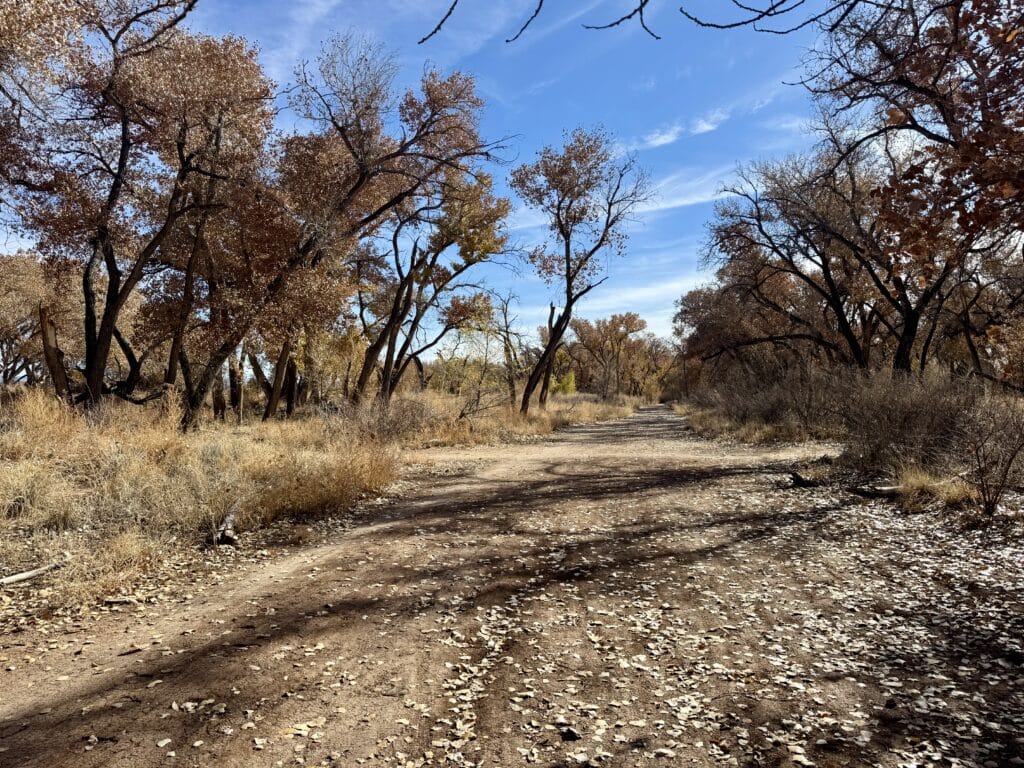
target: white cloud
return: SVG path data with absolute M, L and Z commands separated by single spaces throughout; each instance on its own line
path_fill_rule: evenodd
M 644 317 L 644 309 L 672 303 L 683 294 L 705 281 L 707 276 L 699 272 L 691 272 L 669 280 L 653 277 L 654 282 L 623 287 L 618 287 L 613 279 L 596 290 L 593 295 L 581 302 L 581 312 L 588 316 L 600 316 L 611 313 L 630 311 L 637 311 Z
M 679 121 L 654 129 L 637 140 L 627 143 L 624 148 L 628 151 L 642 151 L 671 145 L 688 135 L 698 135 L 708 133 L 715 130 L 731 116 L 731 108 L 721 107 L 709 111 L 701 116 L 692 120 L 688 124 L 684 121 Z
M 646 149 L 664 146 L 672 144 L 679 140 L 685 132 L 684 127 L 680 124 L 676 124 L 667 127 L 655 130 L 643 137 L 640 148 Z
M 762 122 L 765 127 L 769 129 L 786 133 L 797 133 L 804 134 L 808 132 L 811 124 L 807 116 L 787 113 L 783 113 L 774 116 Z
M 716 108 L 706 113 L 692 122 L 690 129 L 690 134 L 697 135 L 708 133 L 714 131 L 730 117 L 730 110 L 725 108 Z
M 546 226 L 548 221 L 545 214 L 535 209 L 520 205 L 513 210 L 508 218 L 508 229 L 511 231 L 518 231 L 536 229 Z

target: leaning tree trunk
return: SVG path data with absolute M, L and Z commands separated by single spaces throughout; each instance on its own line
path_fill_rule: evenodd
M 531 372 L 525 385 L 521 401 L 520 412 L 523 417 L 529 414 L 530 400 L 542 381 L 549 365 L 553 365 L 554 356 L 571 318 L 572 305 L 570 303 L 557 318 L 552 327 L 547 344 L 539 359 Z
M 283 389 L 285 376 L 291 352 L 292 343 L 290 335 L 283 344 L 275 368 L 273 381 L 270 394 L 262 420 L 266 421 L 275 416 L 280 400 Z
M 556 352 L 551 357 L 545 369 L 540 392 L 538 399 L 538 404 L 541 410 L 546 410 L 546 408 L 555 361 L 557 354 L 557 347 Z

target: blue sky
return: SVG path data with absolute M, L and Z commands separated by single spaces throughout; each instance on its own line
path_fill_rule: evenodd
M 535 0 L 465 0 L 442 32 L 423 46 L 416 43 L 445 12 L 450 0 L 201 0 L 187 24 L 199 32 L 242 35 L 257 44 L 264 66 L 281 85 L 289 83 L 296 63 L 314 59 L 325 39 L 351 28 L 374 36 L 396 52 L 402 65 L 401 84 L 414 85 L 428 61 L 445 70 L 456 68 L 474 74 L 487 106 L 483 123 L 485 138 L 511 137 L 508 168 L 495 169 L 499 180 L 517 163 L 530 160 L 541 145 L 560 143 L 564 130 L 601 125 L 637 154 L 656 185 L 657 197 L 637 218 L 626 255 L 608 263 L 610 279 L 581 302 L 577 315 L 592 318 L 637 310 L 657 333 L 669 336 L 674 302 L 683 292 L 708 279 L 700 270 L 698 252 L 717 192 L 739 163 L 799 150 L 810 142 L 805 123 L 812 111 L 804 89 L 784 83 L 798 79 L 801 55 L 812 41 L 808 33 L 779 37 L 746 30 L 722 31 L 699 29 L 681 17 L 673 0 L 653 0 L 648 19 L 663 39 L 654 41 L 635 23 L 604 31 L 584 30 L 583 23 L 602 24 L 619 16 L 632 0 L 547 0 L 545 11 L 516 43 L 505 43 L 531 12 Z M 551 290 L 524 267 L 518 275 L 497 266 L 488 266 L 487 282 L 502 289 L 512 286 L 520 298 L 519 321 L 530 330 L 545 320 Z M 518 204 L 512 220 L 514 240 L 527 248 L 545 237 L 536 217 Z M 688 7 L 698 10 L 721 7 L 715 0 L 693 0 Z

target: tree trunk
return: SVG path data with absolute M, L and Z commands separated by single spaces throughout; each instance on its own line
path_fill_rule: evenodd
M 229 381 L 229 401 L 231 409 L 239 414 L 242 405 L 244 378 L 244 343 L 242 349 L 237 356 L 232 354 L 229 359 L 228 379 Z
M 297 401 L 298 391 L 298 376 L 297 365 L 293 357 L 289 357 L 287 363 L 285 376 L 284 387 L 286 402 L 286 414 L 289 418 L 293 415 Z
M 538 404 L 541 410 L 546 410 L 547 401 L 553 372 L 554 365 L 557 355 L 557 347 L 555 353 L 551 356 L 545 369 L 540 392 L 538 399 Z
M 225 419 L 227 408 L 227 403 L 225 399 L 223 369 L 221 368 L 215 375 L 212 385 L 212 403 L 214 418 L 222 421 Z
M 505 369 L 505 375 L 510 407 L 514 409 L 516 402 L 516 371 L 518 366 L 515 363 L 513 351 L 510 344 L 506 341 L 504 345 Z
M 909 374 L 912 370 L 912 354 L 919 324 L 919 316 L 915 314 L 904 315 L 904 324 L 898 339 L 897 347 L 893 361 L 893 371 L 900 374 Z
M 549 334 L 548 342 L 536 364 L 531 372 L 525 385 L 521 401 L 520 412 L 522 416 L 528 416 L 531 398 L 542 380 L 549 364 L 553 361 L 554 355 L 559 345 L 571 318 L 572 304 L 567 303 L 567 305 L 554 323 Z
M 291 353 L 292 341 L 289 335 L 283 344 L 275 367 L 274 378 L 270 394 L 263 417 L 264 422 L 275 416 L 280 400 L 283 389 L 284 381 Z
M 47 308 L 40 303 L 39 310 L 41 336 L 45 361 L 57 396 L 62 399 L 68 399 L 70 390 L 62 353 L 58 346 L 55 325 L 50 317 Z
M 248 357 L 255 378 L 258 384 L 264 393 L 264 396 L 269 400 L 272 390 L 272 384 L 266 375 L 257 357 L 252 352 L 248 352 Z

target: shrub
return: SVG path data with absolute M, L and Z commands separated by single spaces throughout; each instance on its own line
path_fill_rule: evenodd
M 946 472 L 959 463 L 965 416 L 973 410 L 980 395 L 980 389 L 970 382 L 950 376 L 943 371 L 931 370 L 922 376 L 892 375 L 888 370 L 868 376 L 854 374 L 841 379 L 836 394 L 845 405 L 841 417 L 846 430 L 847 461 L 859 470 L 870 473 L 894 473 L 907 466 L 919 467 L 931 471 Z
M 977 401 L 964 420 L 961 435 L 964 459 L 981 501 L 982 510 L 988 517 L 995 514 L 1007 490 L 1020 485 L 1024 474 L 1024 407 L 1018 398 L 1000 397 L 988 395 Z

